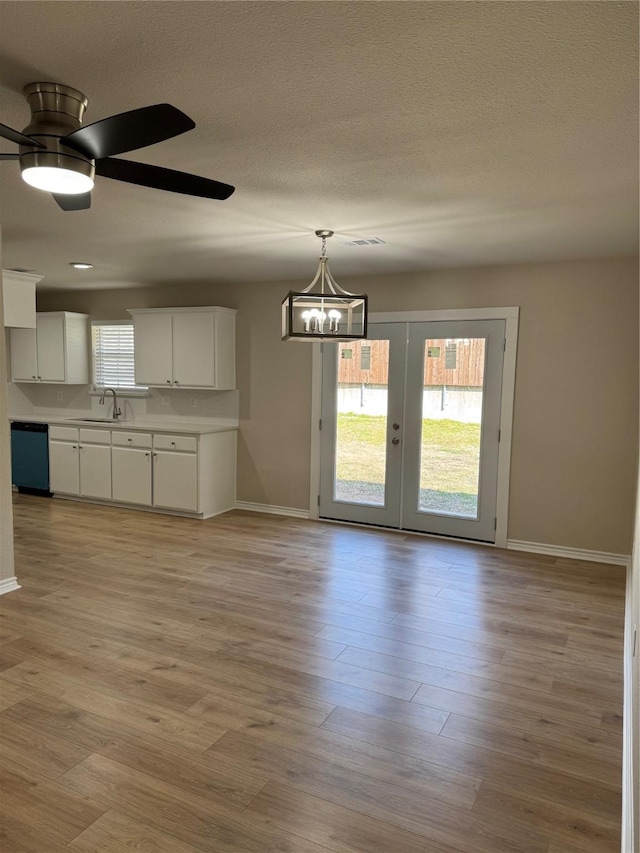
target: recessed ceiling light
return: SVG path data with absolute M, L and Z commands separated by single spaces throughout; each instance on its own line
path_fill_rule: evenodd
M 70 265 L 75 269 L 79 269 L 84 270 L 93 268 L 93 265 L 89 263 L 83 262 L 70 262 Z

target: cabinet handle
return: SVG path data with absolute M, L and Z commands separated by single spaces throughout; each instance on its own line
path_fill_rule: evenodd
M 32 379 L 36 380 L 35 379 L 37 378 L 36 375 L 32 375 Z
M 146 452 L 145 455 L 146 457 L 150 457 L 151 454 L 148 452 Z
M 175 447 L 176 446 L 176 442 L 174 441 L 172 441 L 171 444 L 172 447 Z
M 176 379 L 174 382 L 174 383 L 177 387 L 179 384 L 179 383 Z
M 169 379 L 166 380 L 167 384 L 171 384 L 171 380 Z
M 159 456 L 158 455 L 158 454 L 154 452 L 153 455 L 155 457 Z
M 36 377 L 39 379 L 37 380 L 41 380 L 41 376 Z
M 128 438 L 127 441 L 130 443 L 132 443 L 133 438 L 132 440 L 132 438 Z
M 77 445 L 72 445 L 72 449 L 76 450 L 78 449 Z

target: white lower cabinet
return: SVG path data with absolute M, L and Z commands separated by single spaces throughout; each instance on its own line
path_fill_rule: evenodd
M 80 447 L 80 495 L 103 500 L 112 500 L 111 454 L 111 447 L 103 445 L 94 445 L 82 443 Z
M 235 479 L 236 433 L 232 430 L 196 435 L 153 433 L 130 429 L 79 428 L 65 425 L 50 425 L 49 432 L 50 489 L 53 493 L 170 511 L 195 514 L 206 519 L 235 507 Z
M 152 462 L 151 451 L 137 448 L 113 446 L 112 451 L 112 494 L 113 500 L 128 503 L 150 506 L 152 502 Z
M 113 486 L 112 495 L 113 500 L 140 505 L 198 513 L 198 457 L 196 453 L 185 453 L 170 451 L 154 451 L 128 446 L 112 446 L 111 451 L 111 465 Z
M 54 493 L 59 493 L 71 495 L 80 495 L 80 475 L 78 442 L 49 440 L 49 468 L 50 490 Z
M 198 462 L 196 453 L 184 453 L 168 451 L 154 451 L 153 458 L 153 505 L 160 508 L 174 509 L 194 512 L 198 512 Z
M 68 427 L 52 426 L 50 430 L 49 453 L 50 487 L 52 492 L 66 495 L 87 497 L 104 500 L 111 500 L 111 459 L 110 432 L 102 430 L 90 430 Z

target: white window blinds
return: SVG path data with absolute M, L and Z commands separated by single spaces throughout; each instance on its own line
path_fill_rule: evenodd
M 141 388 L 135 384 L 134 355 L 134 325 L 125 321 L 120 323 L 92 322 L 93 380 L 96 387 L 108 387 L 128 389 Z

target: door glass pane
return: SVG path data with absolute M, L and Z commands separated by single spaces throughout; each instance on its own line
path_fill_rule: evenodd
M 389 340 L 362 340 L 338 343 L 336 443 L 334 489 L 334 500 L 346 502 L 381 506 L 385 505 L 385 486 L 387 431 Z
M 440 514 L 450 514 L 477 519 L 478 506 L 481 425 L 485 362 L 485 338 L 425 340 L 424 361 L 424 381 L 422 411 L 422 430 L 418 511 Z

